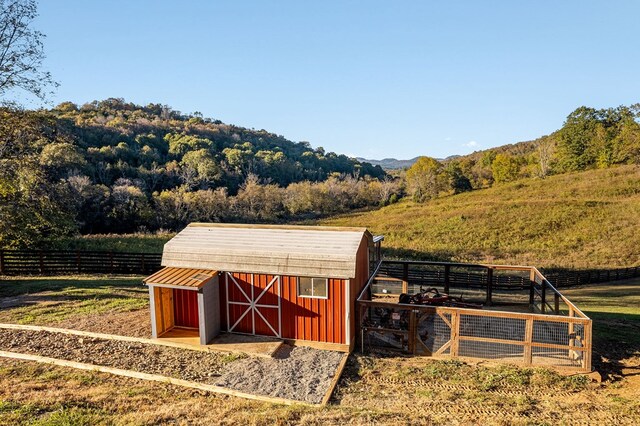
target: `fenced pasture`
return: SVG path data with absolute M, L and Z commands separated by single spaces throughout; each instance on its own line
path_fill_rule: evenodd
M 555 366 L 581 371 L 591 371 L 592 322 L 584 313 L 565 297 L 535 267 L 406 261 L 382 261 L 357 300 L 361 350 L 379 347 L 415 354 L 446 357 L 464 357 L 516 362 L 526 365 Z M 399 293 L 417 293 L 421 287 L 435 287 L 445 293 L 461 297 L 464 302 L 481 305 L 482 309 L 406 304 L 398 303 Z
M 146 274 L 154 272 L 160 269 L 161 253 L 145 253 L 105 251 L 32 250 L 0 250 L 0 275 L 58 275 L 92 273 L 119 274 Z

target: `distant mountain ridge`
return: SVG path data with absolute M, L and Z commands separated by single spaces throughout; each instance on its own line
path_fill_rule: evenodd
M 357 157 L 356 160 L 360 162 L 366 162 L 371 164 L 374 166 L 378 165 L 386 170 L 396 170 L 410 167 L 421 157 L 419 156 L 413 158 L 405 160 L 401 160 L 394 158 L 386 158 L 379 160 L 370 159 L 366 159 L 361 157 Z M 454 155 L 441 159 L 436 159 L 439 161 L 445 161 L 460 157 L 459 155 Z

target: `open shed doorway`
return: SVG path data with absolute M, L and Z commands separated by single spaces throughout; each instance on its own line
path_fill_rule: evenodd
M 199 341 L 199 316 L 197 294 L 197 290 L 159 287 L 155 287 L 155 317 L 158 337 L 163 338 L 194 340 Z
M 192 345 L 205 345 L 219 333 L 220 325 L 220 313 L 218 289 L 218 272 L 210 270 L 166 267 L 143 280 L 149 286 L 152 335 L 154 337 Z

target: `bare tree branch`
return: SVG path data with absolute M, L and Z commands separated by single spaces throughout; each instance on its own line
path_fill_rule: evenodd
M 50 73 L 42 70 L 42 65 L 45 58 L 43 42 L 44 35 L 38 31 L 31 29 L 30 25 L 37 16 L 37 4 L 35 0 L 0 0 L 0 98 L 4 97 L 9 90 L 16 89 L 21 89 L 34 95 L 43 100 L 51 93 L 46 90 L 57 86 Z

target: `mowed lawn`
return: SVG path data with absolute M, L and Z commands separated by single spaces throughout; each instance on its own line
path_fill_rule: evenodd
M 0 359 L 0 424 L 72 425 L 99 424 L 443 424 L 568 424 L 577 422 L 599 424 L 639 424 L 640 418 L 640 278 L 619 283 L 566 290 L 566 294 L 594 319 L 594 358 L 598 367 L 606 376 L 603 384 L 591 383 L 580 375 L 565 377 L 547 369 L 436 360 L 425 357 L 408 357 L 389 354 L 353 354 L 331 404 L 324 408 L 278 406 L 209 394 L 168 385 L 28 362 Z M 126 334 L 146 334 L 148 329 L 132 331 L 137 323 L 149 322 L 146 288 L 141 285 L 141 277 L 79 277 L 0 278 L 0 322 L 39 324 Z

